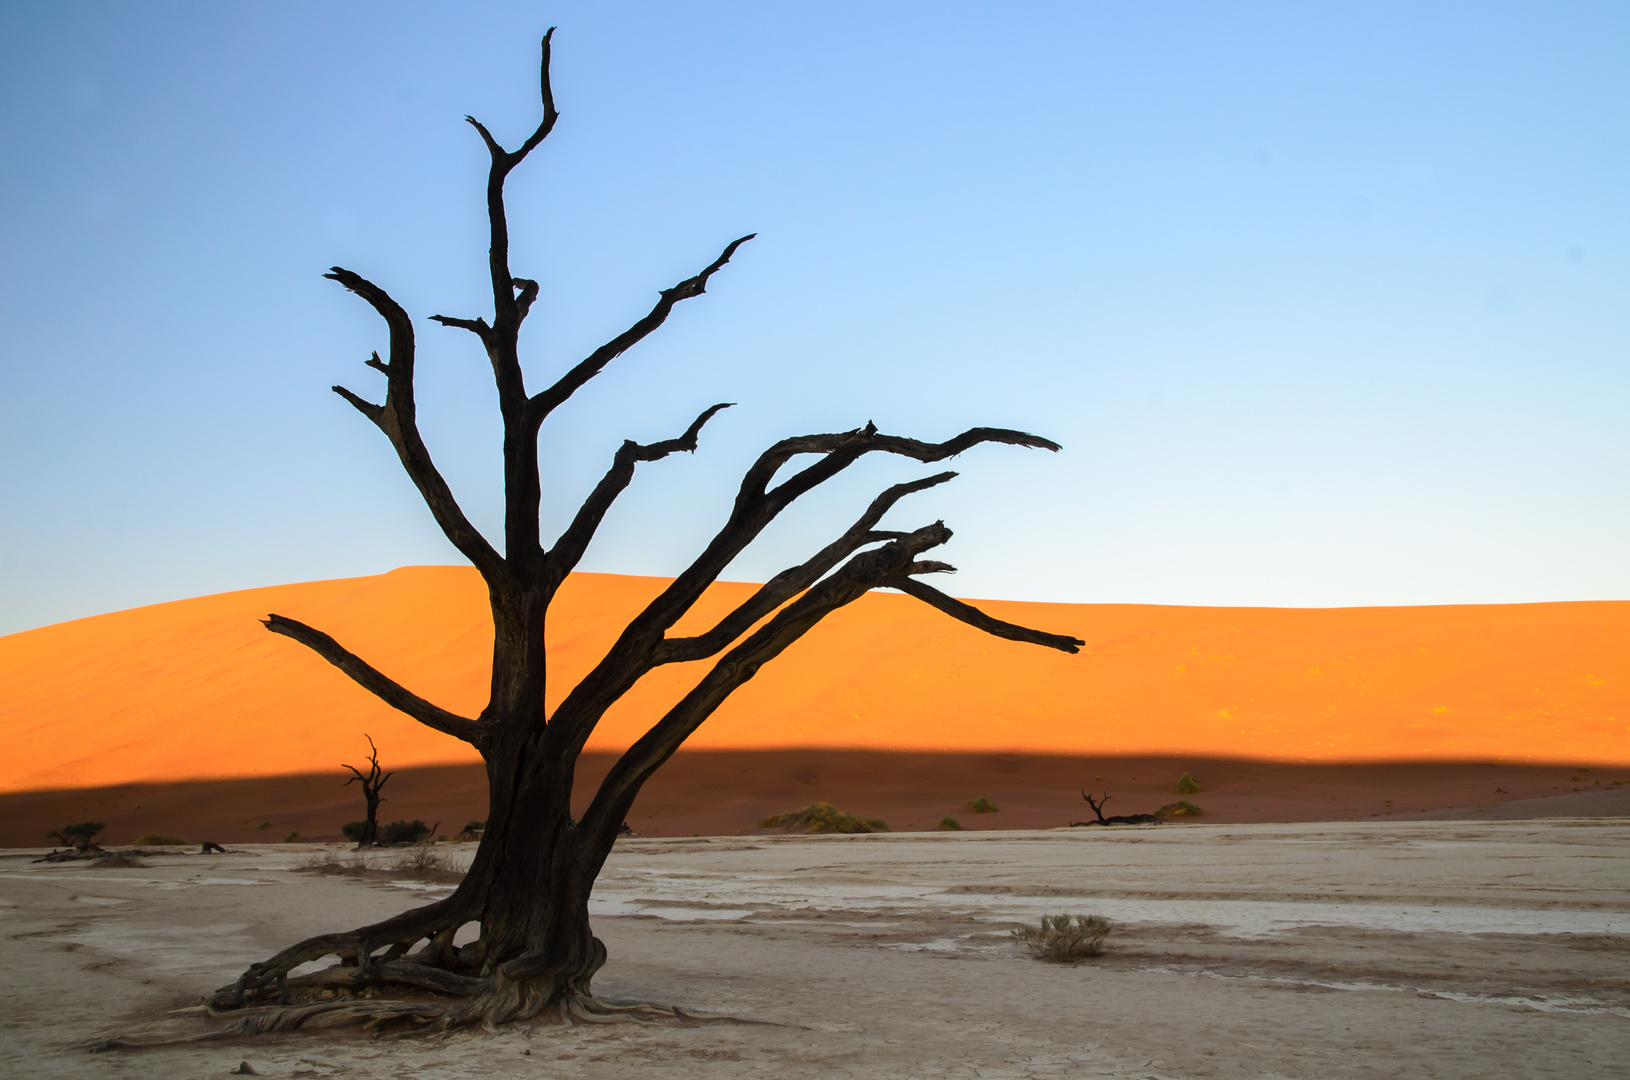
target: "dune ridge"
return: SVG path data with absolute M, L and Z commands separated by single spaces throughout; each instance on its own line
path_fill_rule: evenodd
M 694 749 L 858 748 L 901 751 L 992 750 L 1086 754 L 1185 754 L 1287 761 L 1476 760 L 1577 764 L 1630 762 L 1630 601 L 1339 609 L 1216 608 L 977 601 L 994 616 L 1086 639 L 1078 657 L 990 638 L 897 594 L 873 593 L 834 615 L 733 697 L 689 743 Z M 265 631 L 257 621 L 273 610 L 319 627 L 417 693 L 470 716 L 484 700 L 491 635 L 482 583 L 470 567 L 407 567 L 381 575 L 238 591 L 101 615 L 0 637 L 0 791 L 324 772 L 361 755 L 365 730 L 380 744 L 389 767 L 475 761 L 469 748 L 394 713 L 300 645 Z M 667 583 L 661 578 L 577 573 L 564 585 L 551 616 L 552 704 L 599 658 L 628 617 Z M 703 671 L 700 665 L 673 665 L 653 673 L 607 716 L 589 748 L 623 748 Z M 700 630 L 756 587 L 720 582 L 676 631 Z

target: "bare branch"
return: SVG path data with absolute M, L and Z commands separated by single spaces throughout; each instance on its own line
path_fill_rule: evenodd
M 558 119 L 559 114 L 555 106 L 550 76 L 551 42 L 555 28 L 551 27 L 543 37 L 541 47 L 540 85 L 543 115 L 539 126 L 520 148 L 508 156 L 508 168 L 512 169 L 549 135 Z
M 345 673 L 361 686 L 388 704 L 427 726 L 465 741 L 480 749 L 486 745 L 488 738 L 486 725 L 444 710 L 407 690 L 337 643 L 332 637 L 298 621 L 273 614 L 263 621 L 267 629 L 302 643 Z
M 882 583 L 886 587 L 896 589 L 920 600 L 956 619 L 994 636 L 1016 641 L 1039 645 L 1074 654 L 1085 644 L 1084 640 L 1066 635 L 1053 634 L 1002 621 L 989 616 L 970 605 L 949 596 L 908 576 L 902 575 Z M 937 563 L 915 564 L 907 573 L 941 572 L 953 568 Z
M 718 403 L 702 412 L 681 437 L 647 445 L 626 440 L 616 453 L 612 467 L 595 488 L 549 554 L 553 588 L 558 586 L 578 563 L 609 508 L 631 481 L 637 462 L 655 461 L 676 452 L 695 452 L 701 429 L 713 416 L 734 403 Z
M 494 160 L 495 164 L 501 161 L 505 155 L 505 151 L 483 124 L 472 116 L 466 114 L 465 119 L 480 135 Z
M 389 363 L 380 362 L 376 352 L 367 364 L 387 374 L 386 404 L 377 407 L 340 386 L 332 388 L 372 421 L 386 435 L 445 536 L 490 582 L 506 574 L 504 561 L 467 518 L 435 464 L 417 428 L 414 377 L 416 348 L 413 326 L 408 314 L 381 288 L 354 272 L 335 266 L 325 276 L 365 299 L 387 323 L 390 338 Z
M 377 426 L 382 423 L 384 408 L 367 401 L 361 398 L 343 386 L 335 385 L 330 389 L 346 400 Z
M 879 495 L 860 518 L 840 537 L 806 562 L 778 574 L 707 632 L 693 637 L 666 639 L 657 647 L 653 665 L 694 661 L 717 653 L 771 612 L 822 577 L 842 560 L 863 546 L 883 540 L 904 540 L 909 534 L 894 532 L 883 533 L 872 531 L 872 527 L 904 496 L 945 483 L 959 475 L 948 471 L 920 480 L 893 486 Z
M 679 301 L 703 294 L 709 278 L 726 264 L 742 244 L 752 239 L 757 234 L 749 234 L 731 242 L 719 257 L 700 273 L 659 294 L 659 300 L 650 312 L 623 333 L 599 348 L 560 378 L 555 384 L 531 398 L 528 407 L 529 430 L 535 432 L 549 414 L 598 373 L 609 363 L 661 326 Z
M 490 340 L 491 328 L 483 318 L 467 319 L 434 315 L 430 319 L 445 326 L 464 329 L 476 334 L 485 344 Z

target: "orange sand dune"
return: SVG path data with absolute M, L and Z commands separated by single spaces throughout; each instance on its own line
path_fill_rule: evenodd
M 693 748 L 856 747 L 911 750 L 1024 750 L 1082 754 L 1185 754 L 1304 761 L 1479 759 L 1561 763 L 1630 762 L 1630 602 L 1305 610 L 981 602 L 995 616 L 1085 638 L 1087 647 L 1078 657 L 990 638 L 898 594 L 871 594 L 834 615 L 733 697 L 691 741 Z M 0 637 L 0 791 L 107 785 L 139 781 L 324 772 L 360 757 L 370 732 L 393 767 L 473 760 L 467 747 L 394 713 L 301 646 L 265 631 L 256 620 L 273 610 L 319 627 L 421 695 L 471 716 L 483 703 L 490 636 L 483 585 L 469 567 L 413 567 L 378 576 L 256 589 L 146 607 Z M 553 703 L 600 656 L 628 616 L 665 584 L 662 579 L 581 573 L 567 582 L 552 613 Z M 700 665 L 677 665 L 656 671 L 605 719 L 590 748 L 624 747 L 702 671 Z M 727 582 L 716 587 L 680 629 L 700 628 L 754 588 Z

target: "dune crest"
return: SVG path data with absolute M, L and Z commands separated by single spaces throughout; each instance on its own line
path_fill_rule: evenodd
M 999 618 L 1084 637 L 1088 647 L 1073 657 L 987 637 L 896 593 L 874 593 L 834 615 L 734 696 L 688 744 L 696 748 L 857 747 L 910 750 L 1018 750 L 1107 754 L 1192 754 L 1311 761 L 1478 759 L 1569 763 L 1630 761 L 1630 602 L 1331 609 L 1220 608 L 980 602 Z M 273 611 L 316 625 L 415 691 L 454 711 L 474 716 L 484 701 L 491 634 L 482 582 L 466 567 L 408 567 L 382 575 L 247 590 L 134 609 L 0 637 L 0 791 L 326 771 L 361 755 L 363 731 L 374 735 L 388 768 L 474 760 L 468 747 L 392 712 L 304 647 L 263 630 L 258 620 Z M 628 617 L 667 583 L 659 578 L 577 573 L 564 586 L 551 616 L 552 704 L 600 658 Z M 606 717 L 589 748 L 625 747 L 700 674 L 700 665 L 675 665 L 654 672 Z M 698 629 L 748 595 L 753 585 L 721 582 L 679 629 Z

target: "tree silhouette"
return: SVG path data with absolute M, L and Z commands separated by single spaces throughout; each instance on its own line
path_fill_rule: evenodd
M 945 471 L 888 487 L 851 525 L 804 562 L 778 573 L 711 628 L 687 637 L 668 633 L 744 548 L 794 501 L 871 453 L 891 454 L 922 463 L 939 462 L 985 443 L 1058 450 L 1050 440 L 1017 431 L 980 426 L 938 443 L 885 434 L 869 423 L 851 431 L 786 438 L 765 450 L 746 473 L 728 517 L 698 557 L 629 623 L 609 651 L 550 714 L 545 708 L 545 617 L 552 600 L 640 464 L 695 450 L 704 425 L 728 403 L 709 405 L 676 437 L 645 444 L 627 440 L 563 533 L 547 547 L 540 536 L 539 430 L 553 412 L 612 361 L 660 327 L 679 303 L 698 296 L 752 235 L 736 238 L 698 274 L 660 292 L 650 312 L 539 391 L 528 391 L 517 349 L 518 332 L 539 298 L 539 283 L 511 273 L 504 181 L 552 131 L 558 119 L 549 74 L 551 31 L 542 42 L 542 121 L 516 150 L 506 150 L 480 121 L 467 117 L 490 153 L 486 200 L 490 229 L 491 320 L 437 315 L 432 320 L 473 334 L 491 363 L 503 430 L 503 553 L 472 525 L 435 465 L 417 427 L 414 322 L 383 288 L 351 270 L 335 267 L 326 275 L 367 301 L 389 328 L 388 356 L 365 362 L 387 380 L 380 405 L 341 386 L 333 389 L 383 432 L 444 534 L 480 573 L 488 591 L 494 630 L 489 698 L 477 717 L 461 716 L 421 698 L 316 628 L 274 613 L 264 625 L 311 648 L 376 696 L 425 725 L 471 744 L 484 758 L 490 789 L 486 828 L 467 874 L 453 895 L 370 926 L 309 938 L 252 967 L 211 999 L 217 1010 L 275 1003 L 288 1007 L 244 1009 L 230 1031 L 248 1032 L 297 1027 L 321 1015 L 324 1027 L 347 1021 L 502 1022 L 551 1010 L 585 1015 L 610 1009 L 590 995 L 590 979 L 606 960 L 605 946 L 591 933 L 587 904 L 592 886 L 642 785 L 731 694 L 829 614 L 876 588 L 897 589 L 991 635 L 1076 653 L 1081 640 L 998 621 L 918 580 L 953 567 L 921 557 L 952 537 L 941 521 L 907 531 L 879 530 L 881 518 L 903 497 L 947 482 L 957 474 Z M 708 672 L 619 758 L 578 820 L 570 813 L 574 764 L 600 719 L 640 678 L 661 665 L 716 658 Z M 352 988 L 390 985 L 434 992 L 435 996 L 309 1002 L 309 988 Z M 338 965 L 292 978 L 291 969 L 332 954 Z M 469 922 L 479 923 L 479 938 L 460 948 L 453 936 Z M 777 482 L 784 466 L 814 457 Z
M 383 773 L 379 764 L 377 748 L 369 735 L 364 734 L 370 745 L 369 769 L 366 774 L 353 765 L 342 764 L 343 768 L 349 769 L 354 774 L 341 785 L 346 786 L 354 782 L 360 782 L 366 804 L 366 817 L 357 836 L 353 837 L 347 832 L 348 838 L 355 839 L 359 849 L 374 845 L 379 840 L 377 816 L 379 804 L 383 801 L 380 791 L 393 773 Z

